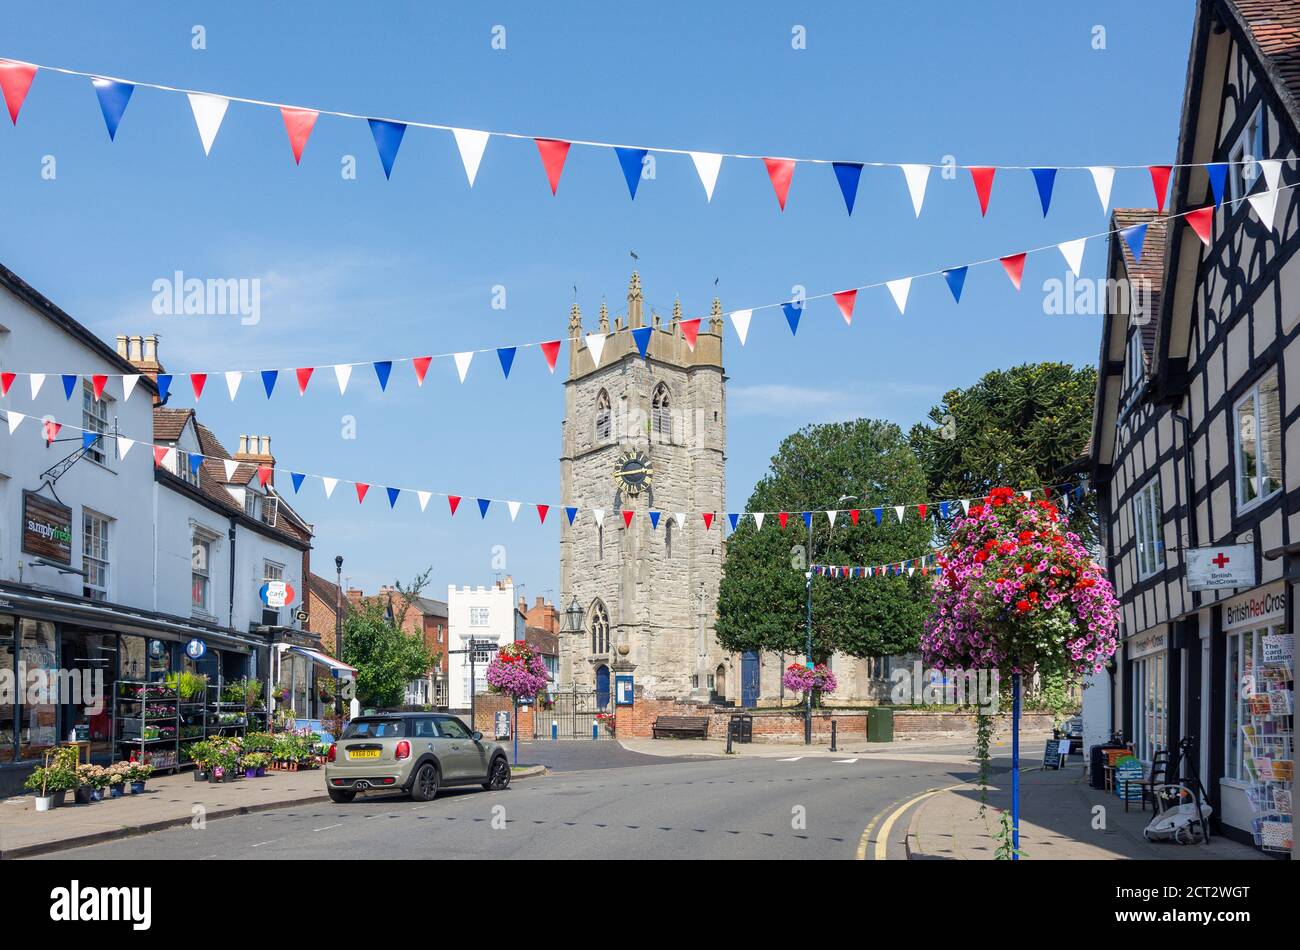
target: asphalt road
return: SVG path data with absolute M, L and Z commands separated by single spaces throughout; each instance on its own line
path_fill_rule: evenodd
M 507 858 L 585 859 L 608 858 L 689 859 L 702 858 L 853 859 L 869 824 L 877 835 L 903 802 L 922 791 L 971 779 L 968 744 L 953 745 L 948 762 L 866 755 L 839 760 L 807 757 L 684 760 L 632 754 L 613 743 L 561 743 L 562 749 L 551 749 L 552 767 L 565 770 L 519 782 L 501 793 L 466 789 L 444 791 L 434 802 L 421 804 L 396 796 L 360 798 L 348 806 L 324 803 L 214 820 L 201 830 L 185 827 L 49 855 L 48 859 L 256 859 L 389 858 L 406 859 Z M 888 857 L 901 857 L 907 812 L 901 812 L 890 826 Z M 536 755 L 520 754 L 523 761 L 536 761 L 548 752 L 539 748 Z M 877 850 L 869 841 L 868 858 Z

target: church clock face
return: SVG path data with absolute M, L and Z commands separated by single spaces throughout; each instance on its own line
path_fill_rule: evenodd
M 648 455 L 640 451 L 629 451 L 619 457 L 615 466 L 614 477 L 621 490 L 630 495 L 634 496 L 650 486 L 653 478 L 653 465 Z

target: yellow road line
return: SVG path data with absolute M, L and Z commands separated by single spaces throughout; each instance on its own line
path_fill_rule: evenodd
M 960 783 L 950 786 L 929 789 L 908 798 L 899 800 L 894 803 L 893 809 L 880 827 L 880 831 L 876 838 L 873 860 L 886 860 L 887 855 L 888 835 L 898 818 L 913 805 L 941 792 L 961 787 L 968 783 Z M 881 817 L 886 814 L 887 809 L 875 816 L 864 830 L 860 838 L 856 854 L 856 860 L 866 860 L 869 845 L 873 830 Z

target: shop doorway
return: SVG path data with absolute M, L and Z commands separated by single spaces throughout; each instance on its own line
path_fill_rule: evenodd
M 110 759 L 112 754 L 112 691 L 118 665 L 117 634 L 88 633 L 78 630 L 65 630 L 60 637 L 61 662 L 59 687 L 58 736 L 60 741 L 74 741 L 88 743 L 90 756 L 98 760 Z

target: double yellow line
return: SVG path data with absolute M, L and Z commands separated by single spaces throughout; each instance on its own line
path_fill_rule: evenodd
M 872 834 L 881 818 L 885 816 L 879 827 L 879 833 L 876 837 L 874 850 L 871 856 L 872 860 L 886 860 L 889 835 L 899 817 L 913 806 L 937 794 L 963 787 L 969 783 L 958 783 L 950 786 L 933 788 L 895 802 L 888 808 L 876 815 L 867 826 L 861 835 L 856 854 L 856 860 L 866 860 Z

